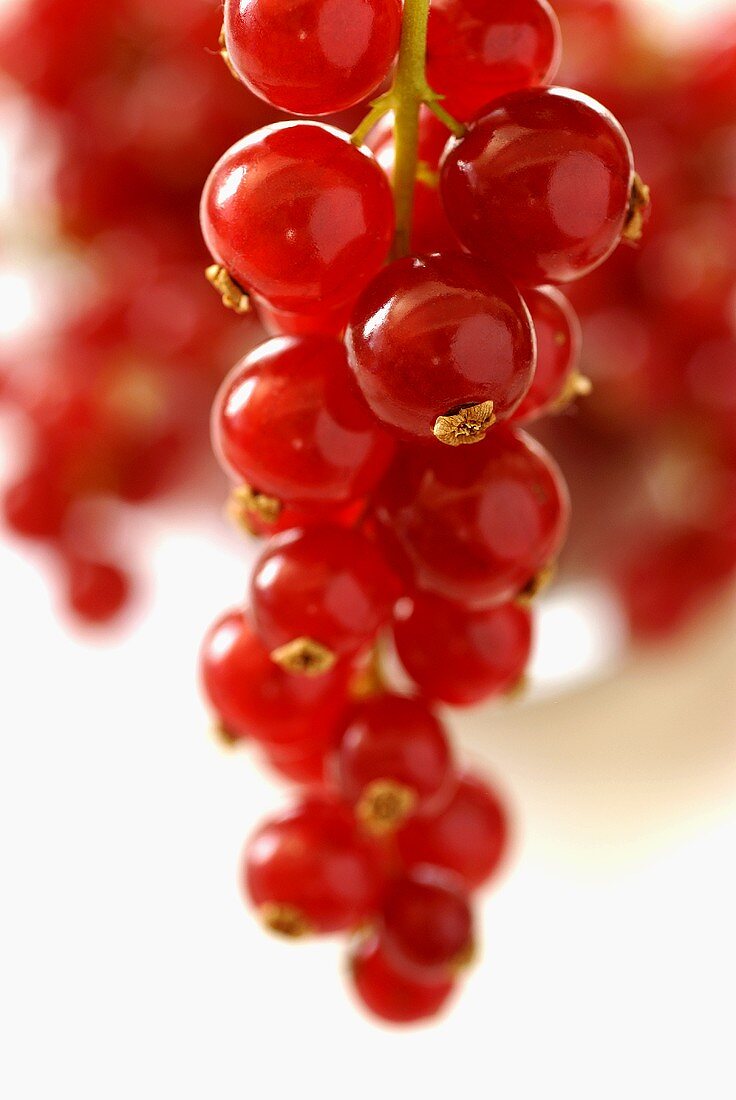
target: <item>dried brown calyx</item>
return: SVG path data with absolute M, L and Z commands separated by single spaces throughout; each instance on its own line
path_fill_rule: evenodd
M 223 25 L 219 37 L 219 53 L 228 70 L 233 77 L 240 82 L 240 77 L 233 65 L 227 49 L 226 40 L 225 28 Z
M 241 742 L 243 739 L 233 732 L 220 720 L 215 720 L 212 724 L 212 734 L 219 743 L 227 748 L 233 748 Z
M 433 434 L 441 443 L 451 446 L 456 446 L 475 443 L 484 439 L 487 431 L 495 422 L 494 405 L 492 401 L 486 401 L 478 404 L 462 407 L 457 410 L 437 418 L 433 430 Z
M 622 235 L 623 239 L 633 243 L 638 243 L 642 236 L 651 199 L 650 188 L 644 183 L 639 175 L 635 173 L 632 185 L 628 211 Z
M 551 583 L 556 573 L 556 563 L 550 563 L 538 571 L 529 581 L 519 593 L 516 599 L 518 603 L 524 606 L 529 606 L 535 598 L 541 594 Z
M 206 269 L 205 274 L 206 279 L 220 295 L 225 306 L 240 315 L 249 313 L 251 308 L 249 295 L 231 276 L 223 265 L 213 264 Z
M 557 399 L 549 410 L 553 414 L 561 412 L 568 408 L 570 404 L 578 398 L 589 396 L 593 390 L 592 382 L 588 377 L 574 370 L 569 375 Z
M 417 798 L 416 793 L 410 788 L 394 780 L 380 779 L 372 782 L 365 788 L 356 807 L 356 816 L 363 827 L 373 835 L 385 835 L 394 832 L 415 809 Z
M 299 939 L 309 935 L 312 931 L 310 923 L 306 917 L 297 907 L 281 903 L 269 902 L 262 905 L 259 910 L 259 916 L 262 924 L 270 931 L 280 936 L 291 939 Z
M 331 650 L 317 641 L 307 637 L 300 637 L 272 651 L 270 656 L 272 660 L 284 670 L 298 675 L 317 676 L 327 673 L 334 667 L 337 658 Z
M 274 497 L 258 492 L 245 483 L 232 491 L 227 504 L 227 514 L 231 521 L 237 526 L 242 528 L 252 534 L 259 534 L 252 522 L 256 518 L 267 524 L 275 524 L 280 516 L 283 508 L 281 501 Z

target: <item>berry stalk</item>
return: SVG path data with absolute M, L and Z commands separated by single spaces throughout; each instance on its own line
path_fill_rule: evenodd
M 395 78 L 391 89 L 373 103 L 371 110 L 352 136 L 353 143 L 360 145 L 370 131 L 384 115 L 393 110 L 394 122 L 395 163 L 393 181 L 396 215 L 396 229 L 393 251 L 394 259 L 409 254 L 416 177 L 419 169 L 418 149 L 420 109 L 425 105 L 458 137 L 464 133 L 466 128 L 441 107 L 440 97 L 428 84 L 426 73 L 427 28 L 429 15 L 430 0 L 405 0 L 400 47 Z

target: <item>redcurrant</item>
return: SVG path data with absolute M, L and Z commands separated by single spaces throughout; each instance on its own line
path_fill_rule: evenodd
M 454 783 L 453 760 L 447 737 L 440 722 L 421 699 L 386 693 L 370 698 L 355 707 L 348 717 L 334 759 L 334 776 L 339 793 L 356 808 L 357 817 L 368 830 L 377 834 L 393 832 L 412 812 L 425 812 L 442 805 L 450 796 Z
M 359 835 L 351 814 L 339 804 L 316 795 L 263 825 L 247 845 L 243 878 L 249 897 L 259 911 L 262 920 L 272 931 L 295 938 L 310 933 L 329 933 L 353 928 L 379 907 L 384 884 L 378 854 Z
M 525 290 L 524 298 L 530 312 L 537 340 L 537 363 L 531 387 L 513 415 L 514 422 L 529 422 L 563 407 L 580 392 L 586 392 L 585 381 L 577 372 L 582 342 L 580 323 L 571 305 L 561 292 L 552 287 Z
M 494 420 L 509 417 L 531 384 L 535 360 L 534 336 L 528 311 L 511 282 L 486 265 L 460 254 L 397 260 L 377 276 L 362 295 L 353 314 L 347 335 L 348 357 L 364 396 L 379 419 L 407 437 L 429 438 L 432 432 L 442 441 L 454 445 L 481 439 Z
M 462 880 L 452 872 L 429 865 L 420 865 L 391 883 L 382 910 L 382 943 L 386 956 L 402 971 L 419 981 L 450 979 L 456 971 L 471 961 L 474 949 L 473 919 L 466 889 Z
M 492 789 L 477 777 L 467 775 L 461 778 L 455 793 L 448 805 L 435 816 L 410 819 L 397 835 L 399 852 L 406 866 L 414 867 L 420 864 L 429 864 L 452 871 L 459 875 L 469 889 L 476 889 L 489 880 L 498 869 L 507 847 L 507 827 L 505 811 Z
M 351 144 L 346 134 L 318 123 L 297 122 L 272 125 L 247 136 L 223 156 L 209 176 L 202 198 L 201 217 L 203 233 L 211 253 L 239 285 L 262 296 L 270 305 L 287 312 L 326 312 L 355 298 L 385 260 L 393 236 L 393 205 L 388 180 L 370 153 Z
M 278 0 L 226 0 L 224 14 L 225 42 L 229 59 L 234 69 L 251 90 L 275 107 L 300 115 L 315 116 L 335 113 L 361 102 L 380 84 L 388 72 L 398 48 L 401 23 L 401 6 L 398 0 L 306 0 L 286 5 Z
M 568 524 L 569 500 L 561 472 L 545 450 L 525 434 L 501 424 L 492 430 L 485 440 L 459 454 L 450 448 L 408 447 L 401 450 L 380 490 L 374 510 L 390 557 L 416 586 L 469 607 L 482 608 L 512 600 L 556 557 L 563 543 Z
M 456 118 L 465 120 L 473 117 L 489 102 L 511 91 L 550 82 L 559 66 L 561 47 L 559 23 L 547 0 L 447 0 L 433 0 L 430 9 L 427 46 L 427 75 L 432 88 L 444 96 L 443 105 Z
M 202 684 L 209 703 L 228 735 L 234 739 L 252 737 L 267 748 L 297 754 L 323 750 L 333 736 L 342 710 L 346 704 L 346 671 L 340 667 L 319 678 L 295 676 L 276 666 L 241 610 L 232 610 L 219 618 L 210 629 L 203 643 L 200 660 Z
M 422 692 L 423 696 L 457 706 L 469 706 L 506 692 L 520 682 L 529 659 L 532 639 L 532 619 L 529 610 L 514 602 L 483 610 L 472 610 L 428 593 L 418 593 L 410 600 L 398 603 L 394 627 L 394 640 L 401 663 Z
M 344 345 L 332 337 L 310 337 L 274 339 L 258 347 L 228 376 L 215 403 L 212 422 L 214 445 L 224 467 L 257 491 L 291 504 L 342 504 L 366 495 L 374 488 L 388 467 L 393 451 L 391 440 L 383 433 L 357 391 L 347 366 Z
M 582 277 L 605 260 L 620 241 L 630 212 L 634 180 L 633 157 L 626 135 L 612 115 L 591 98 L 559 87 L 514 92 L 494 103 L 487 114 L 471 125 L 465 137 L 450 144 L 442 168 L 441 191 L 446 213 L 461 242 L 476 256 L 494 263 L 517 281 L 533 285 L 565 282 Z
M 451 978 L 444 977 L 433 981 L 420 981 L 401 972 L 387 956 L 379 936 L 374 934 L 357 940 L 350 955 L 350 971 L 355 992 L 369 1011 L 382 1020 L 396 1024 L 409 1024 L 431 1019 L 443 1009 L 454 991 L 455 983 Z
M 252 607 L 257 630 L 274 659 L 291 672 L 317 676 L 331 668 L 337 658 L 353 655 L 371 640 L 382 625 L 387 622 L 400 591 L 397 580 L 377 547 L 358 531 L 336 526 L 324 525 L 285 533 L 272 539 L 256 564 L 251 584 Z

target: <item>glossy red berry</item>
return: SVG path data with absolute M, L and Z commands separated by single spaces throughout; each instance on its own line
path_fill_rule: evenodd
M 464 138 L 451 142 L 443 164 L 441 180 L 442 202 L 455 233 L 471 253 L 498 266 L 516 281 L 527 284 L 562 283 L 582 277 L 605 260 L 620 241 L 628 216 L 634 176 L 631 148 L 621 127 L 611 114 L 592 99 L 564 88 L 543 88 L 512 93 L 493 104 L 487 114 L 472 124 Z
M 555 463 L 542 447 L 525 434 L 501 424 L 491 430 L 485 440 L 459 452 L 451 448 L 407 447 L 400 452 L 381 488 L 374 510 L 389 554 L 415 586 L 469 607 L 488 607 L 513 599 L 558 555 L 568 526 L 569 502 L 566 486 Z
M 129 598 L 130 592 L 130 579 L 119 567 L 106 562 L 83 559 L 74 559 L 67 563 L 67 599 L 70 610 L 79 618 L 92 624 L 102 624 L 111 621 L 123 610 Z
M 229 59 L 235 70 L 251 90 L 273 106 L 298 115 L 317 116 L 342 111 L 366 99 L 386 77 L 398 49 L 401 20 L 400 0 L 301 0 L 286 5 L 280 0 L 226 0 L 224 14 L 225 42 Z
M 377 853 L 360 837 L 350 812 L 338 804 L 316 795 L 262 826 L 248 843 L 245 860 L 244 879 L 248 895 L 266 925 L 276 932 L 291 936 L 337 932 L 354 927 L 379 908 L 383 887 L 382 873 Z
M 388 619 L 399 593 L 397 581 L 378 548 L 358 531 L 329 525 L 283 533 L 271 541 L 256 564 L 251 585 L 252 608 L 258 633 L 274 658 L 294 672 L 319 673 L 325 668 L 329 669 L 336 658 L 352 655 L 369 642 Z
M 347 334 L 348 357 L 365 398 L 378 418 L 405 436 L 429 439 L 433 433 L 444 442 L 468 442 L 480 438 L 494 420 L 509 417 L 531 384 L 535 360 L 535 343 L 528 310 L 511 282 L 486 265 L 466 256 L 453 254 L 397 260 L 378 275 L 362 295 L 354 311 Z M 443 433 L 447 420 L 460 410 L 492 401 L 492 407 L 474 433 L 469 420 L 466 435 L 460 425 L 455 433 Z
M 400 601 L 394 623 L 394 638 L 397 652 L 403 666 L 426 698 L 457 706 L 469 706 L 506 692 L 520 682 L 529 659 L 532 639 L 532 618 L 528 609 L 514 602 L 483 610 L 472 610 L 428 593 L 418 593 L 409 601 Z
M 297 755 L 321 751 L 330 743 L 346 701 L 346 672 L 339 668 L 318 678 L 296 676 L 282 669 L 272 661 L 268 651 L 253 631 L 244 613 L 239 608 L 222 615 L 210 629 L 203 643 L 200 659 L 202 685 L 209 704 L 230 738 L 237 739 L 251 737 L 271 751 Z
M 386 956 L 403 972 L 418 980 L 437 980 L 451 978 L 456 971 L 471 961 L 474 948 L 473 920 L 467 890 L 462 879 L 449 871 L 423 864 L 414 868 L 393 882 L 388 890 L 382 911 L 381 939 Z
M 215 402 L 212 422 L 213 444 L 222 464 L 238 481 L 243 481 L 259 492 L 288 503 L 329 505 L 342 504 L 369 494 L 386 471 L 394 448 L 365 404 L 350 374 L 343 344 L 333 337 L 311 337 L 273 339 L 258 347 L 229 374 Z
M 315 122 L 279 123 L 248 135 L 221 158 L 209 177 L 202 197 L 201 220 L 205 240 L 213 256 L 245 290 L 253 290 L 275 308 L 289 312 L 325 312 L 355 298 L 385 260 L 393 235 L 393 203 L 388 181 L 371 154 L 352 145 L 346 134 Z
M 342 797 L 355 806 L 358 818 L 368 830 L 379 834 L 394 831 L 412 812 L 424 812 L 440 806 L 449 798 L 455 782 L 451 749 L 442 724 L 421 699 L 387 693 L 370 698 L 356 706 L 350 713 L 343 728 L 333 765 L 335 783 Z
M 496 795 L 488 785 L 475 776 L 467 775 L 460 779 L 457 789 L 449 804 L 435 816 L 411 819 L 397 835 L 399 853 L 406 866 L 413 867 L 422 864 L 430 864 L 457 873 L 471 891 L 488 881 L 498 869 L 507 847 L 508 829 L 505 812 Z
M 560 61 L 561 39 L 558 19 L 546 0 L 515 0 L 509 3 L 502 0 L 433 0 L 430 10 L 427 47 L 427 76 L 432 89 L 444 95 L 443 106 L 459 120 L 471 119 L 489 102 L 509 92 L 549 82 L 554 77 Z
M 576 396 L 575 381 L 580 379 L 577 370 L 579 363 L 582 339 L 580 323 L 571 305 L 560 291 L 552 287 L 525 290 L 524 298 L 531 315 L 537 341 L 537 363 L 531 387 L 513 415 L 514 422 L 529 422 L 548 414 Z
M 395 1024 L 410 1024 L 432 1019 L 443 1009 L 452 995 L 456 983 L 450 978 L 444 977 L 430 981 L 420 981 L 404 973 L 388 958 L 379 936 L 375 934 L 365 938 L 359 939 L 353 948 L 350 957 L 350 970 L 353 987 L 360 1000 L 371 1013 L 383 1021 Z

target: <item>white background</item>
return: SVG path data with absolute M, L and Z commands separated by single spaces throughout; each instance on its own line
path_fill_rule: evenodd
M 216 518 L 171 511 L 135 520 L 152 562 L 155 597 L 138 615 L 134 631 L 97 645 L 59 624 L 40 573 L 24 548 L 0 542 L 0 1095 L 9 1100 L 161 1100 L 324 1097 L 445 1097 L 589 1100 L 733 1100 L 736 981 L 734 858 L 736 851 L 736 650 L 733 608 L 724 605 L 675 648 L 652 658 L 635 657 L 620 674 L 552 701 L 479 713 L 459 724 L 469 753 L 481 759 L 504 787 L 519 825 L 513 861 L 482 909 L 485 955 L 450 1016 L 437 1027 L 397 1033 L 379 1030 L 351 1007 L 341 981 L 339 945 L 286 946 L 261 934 L 238 897 L 237 868 L 241 844 L 257 820 L 282 802 L 284 793 L 258 773 L 247 755 L 226 753 L 210 738 L 193 675 L 199 638 L 211 618 L 244 591 L 247 564 Z M 573 651 L 584 641 L 574 615 L 555 620 L 555 649 Z

